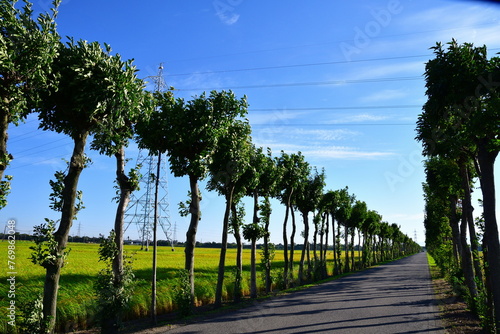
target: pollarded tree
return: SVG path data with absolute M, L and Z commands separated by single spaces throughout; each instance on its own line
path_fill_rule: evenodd
M 41 14 L 34 20 L 33 15 L 32 4 L 25 0 L 23 9 L 16 8 L 17 0 L 0 0 L 1 27 L 0 32 L 0 164 L 0 209 L 6 205 L 6 198 L 10 188 L 10 176 L 4 178 L 4 173 L 12 157 L 7 150 L 8 130 L 9 124 L 17 125 L 30 113 L 34 103 L 39 99 L 38 91 L 56 83 L 51 78 L 52 63 L 58 52 L 60 44 L 55 21 L 60 0 L 53 1 L 51 12 Z
M 264 228 L 264 233 L 263 258 L 262 262 L 265 269 L 265 285 L 266 293 L 270 293 L 272 288 L 271 269 L 271 264 L 272 256 L 269 245 L 270 233 L 269 224 L 270 226 L 270 218 L 272 210 L 270 199 L 272 197 L 277 197 L 277 185 L 280 178 L 280 171 L 276 165 L 276 160 L 272 158 L 271 148 L 268 148 L 266 157 L 261 162 L 260 168 L 261 168 L 259 180 L 259 194 L 264 197 L 264 198 L 260 206 L 261 216 L 261 222 Z
M 265 233 L 264 227 L 258 222 L 256 223 L 255 222 L 243 226 L 243 234 L 246 239 L 251 241 L 251 298 L 257 298 L 257 289 L 256 268 L 256 244 L 257 240 L 263 237 Z
M 65 47 L 61 47 L 59 56 L 55 60 L 53 65 L 54 73 L 54 80 L 57 80 L 57 88 L 51 87 L 40 92 L 41 100 L 37 107 L 39 111 L 40 127 L 45 130 L 51 130 L 69 135 L 73 140 L 74 147 L 67 174 L 64 177 L 64 188 L 62 192 L 62 211 L 59 226 L 53 235 L 58 245 L 54 250 L 54 260 L 45 265 L 46 273 L 44 292 L 43 312 L 45 319 L 50 319 L 48 331 L 52 331 L 55 323 L 57 296 L 60 274 L 64 261 L 61 256 L 66 246 L 70 229 L 75 215 L 75 200 L 77 196 L 77 187 L 80 174 L 87 164 L 88 160 L 85 154 L 85 146 L 89 135 L 95 135 L 97 139 L 105 127 L 111 136 L 121 136 L 116 133 L 112 134 L 117 128 L 110 125 L 124 123 L 124 114 L 132 109 L 140 108 L 134 97 L 135 92 L 127 92 L 132 87 L 138 88 L 137 81 L 132 69 L 125 70 L 119 55 L 110 56 L 111 49 L 107 45 L 104 51 L 98 42 L 90 43 L 83 41 L 75 42 L 71 40 Z
M 278 185 L 280 202 L 285 205 L 285 217 L 283 225 L 284 258 L 284 275 L 283 273 L 284 285 L 286 288 L 289 286 L 293 272 L 293 250 L 294 246 L 292 241 L 291 250 L 291 257 L 289 260 L 288 246 L 287 224 L 290 210 L 293 210 L 293 197 L 301 182 L 303 180 L 307 177 L 309 170 L 309 165 L 305 160 L 303 155 L 299 152 L 296 154 L 287 154 L 283 150 L 277 162 L 277 166 L 280 171 L 281 179 Z
M 211 163 L 209 164 L 210 176 L 207 186 L 208 190 L 215 190 L 225 197 L 226 205 L 223 222 L 222 240 L 215 302 L 216 306 L 221 306 L 225 268 L 225 261 L 227 249 L 227 242 L 230 216 L 234 197 L 241 198 L 244 192 L 244 188 L 239 187 L 239 193 L 235 195 L 235 190 L 250 166 L 250 160 L 252 149 L 251 139 L 250 135 L 251 131 L 250 126 L 247 120 L 243 121 L 235 118 L 229 126 L 229 128 L 219 139 L 215 150 L 212 155 Z M 246 113 L 241 115 L 245 116 Z
M 309 251 L 309 213 L 314 212 L 318 207 L 323 193 L 323 189 L 325 185 L 325 174 L 323 169 L 320 174 L 315 168 L 314 173 L 310 171 L 306 179 L 304 179 L 299 187 L 296 196 L 296 204 L 298 209 L 302 214 L 304 225 L 304 243 L 302 251 L 299 269 L 299 282 L 302 283 L 305 278 L 304 273 L 304 261 L 307 254 L 308 269 L 307 272 L 307 279 L 310 279 L 312 269 Z
M 271 210 L 270 196 L 276 197 L 276 185 L 279 179 L 278 170 L 276 166 L 276 160 L 272 158 L 271 149 L 267 149 L 266 155 L 262 147 L 257 148 L 253 147 L 251 154 L 251 159 L 249 168 L 242 178 L 242 185 L 246 190 L 246 195 L 253 197 L 253 216 L 252 220 L 253 224 L 257 224 L 261 223 L 264 229 L 263 238 L 264 238 L 263 253 L 263 265 L 265 269 L 266 294 L 271 291 L 271 255 L 269 249 L 269 241 L 270 233 L 269 229 Z M 259 197 L 263 197 L 262 203 L 259 205 Z
M 354 271 L 355 267 L 354 245 L 354 241 L 355 233 L 356 229 L 361 229 L 363 223 L 366 218 L 367 214 L 367 206 L 365 202 L 357 200 L 352 208 L 351 214 L 348 221 L 349 227 L 351 230 L 351 254 L 352 268 Z
M 340 272 L 340 266 L 338 262 L 339 258 L 337 255 L 339 246 L 337 241 L 337 237 L 335 225 L 336 216 L 337 208 L 339 201 L 339 190 L 333 191 L 329 190 L 323 195 L 322 202 L 321 206 L 323 207 L 323 211 L 331 216 L 332 224 L 332 233 L 333 249 L 334 271 L 335 276 Z
M 362 262 L 364 267 L 370 267 L 374 261 L 374 255 L 373 257 L 374 248 L 374 244 L 373 239 L 377 231 L 377 226 L 380 222 L 382 218 L 376 211 L 372 210 L 368 210 L 366 216 L 365 220 L 363 222 L 362 227 L 364 242 L 363 247 L 363 251 Z
M 352 210 L 352 206 L 355 200 L 355 196 L 348 193 L 348 189 L 347 187 L 339 191 L 338 204 L 336 213 L 336 217 L 338 221 L 338 226 L 344 226 L 345 256 L 344 272 L 349 272 L 350 270 L 349 251 L 348 247 L 349 225 L 349 221 L 351 214 Z
M 115 80 L 126 94 L 115 94 L 116 102 L 121 102 L 124 107 L 116 114 L 121 116 L 111 119 L 105 119 L 98 125 L 102 128 L 94 134 L 94 139 L 91 144 L 91 149 L 98 150 L 100 154 L 115 157 L 116 163 L 117 204 L 113 233 L 112 233 L 116 251 L 111 260 L 112 264 L 112 281 L 107 288 L 116 295 L 103 306 L 105 308 L 102 320 L 102 330 L 107 333 L 117 332 L 124 305 L 121 291 L 128 288 L 123 284 L 128 283 L 124 279 L 124 252 L 123 248 L 124 240 L 124 217 L 132 192 L 139 189 L 139 176 L 136 169 L 132 169 L 128 174 L 125 170 L 126 161 L 125 150 L 135 133 L 134 128 L 139 120 L 147 118 L 153 109 L 153 103 L 151 94 L 144 91 L 145 83 L 135 75 L 137 71 L 131 60 L 124 62 L 118 57 L 114 57 Z
M 185 268 L 189 273 L 192 300 L 194 303 L 194 254 L 198 224 L 201 217 L 200 204 L 201 199 L 198 184 L 207 174 L 209 165 L 220 138 L 227 134 L 233 121 L 239 117 L 244 117 L 247 112 L 247 106 L 246 96 L 238 100 L 232 91 L 212 91 L 208 96 L 204 93 L 187 102 L 181 99 L 175 99 L 171 92 L 155 94 L 161 110 L 152 114 L 148 122 L 141 123 L 138 127 L 141 146 L 149 149 L 154 152 L 167 152 L 171 170 L 175 177 L 189 176 L 190 189 L 189 212 L 191 216 L 189 227 L 186 236 L 185 259 Z

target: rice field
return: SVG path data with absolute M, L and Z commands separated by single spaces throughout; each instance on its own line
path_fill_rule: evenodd
M 62 270 L 58 300 L 57 328 L 61 331 L 70 331 L 92 326 L 96 317 L 96 298 L 93 287 L 97 274 L 105 266 L 98 261 L 98 244 L 69 243 L 70 253 L 65 266 Z M 13 270 L 4 265 L 0 277 L 0 332 L 7 333 L 11 330 L 8 306 L 14 300 L 17 314 L 22 305 L 37 298 L 42 293 L 45 272 L 43 268 L 32 263 L 29 259 L 31 251 L 29 247 L 34 243 L 27 241 L 17 241 L 15 245 L 15 274 L 8 274 Z M 178 247 L 174 251 L 169 247 L 159 247 L 158 252 L 157 287 L 157 309 L 159 314 L 173 311 L 177 308 L 173 303 L 173 290 L 177 283 L 178 271 L 184 267 L 184 248 Z M 136 284 L 127 317 L 129 319 L 147 316 L 151 302 L 152 250 L 148 252 L 140 250 L 140 245 L 124 245 L 128 255 L 133 255 L 133 269 L 136 279 Z M 195 286 L 196 304 L 201 305 L 214 302 L 220 249 L 198 248 L 195 251 Z M 231 300 L 237 249 L 228 249 L 226 260 L 225 299 Z M 243 255 L 243 293 L 249 295 L 250 257 L 250 250 L 245 249 Z M 8 241 L 0 242 L 0 261 L 8 264 Z M 283 264 L 283 251 L 277 250 L 273 267 L 280 268 Z M 15 276 L 15 296 L 8 296 L 13 292 L 8 278 Z M 295 251 L 295 260 L 299 260 L 301 251 Z M 263 289 L 263 280 L 258 278 L 259 287 Z M 334 256 L 329 252 L 328 259 Z M 258 253 L 258 264 L 261 257 Z

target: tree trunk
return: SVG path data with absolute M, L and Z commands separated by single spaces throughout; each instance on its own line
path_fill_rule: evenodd
M 457 213 L 457 200 L 456 196 L 449 196 L 449 208 L 450 212 L 449 223 L 452 231 L 452 235 L 453 253 L 456 266 L 461 266 L 461 254 L 463 254 L 462 245 L 460 238 L 460 230 L 459 223 L 460 219 Z
M 267 211 L 267 216 L 265 220 L 264 231 L 265 229 L 264 238 L 264 252 L 266 261 L 265 266 L 265 289 L 267 295 L 272 291 L 271 268 L 271 263 L 269 247 L 269 241 L 270 233 L 269 229 L 270 221 L 270 210 Z M 269 196 L 265 195 L 265 205 L 270 208 Z
M 120 188 L 120 197 L 116 212 L 114 226 L 115 236 L 114 241 L 118 251 L 116 255 L 113 259 L 112 267 L 113 273 L 114 287 L 121 287 L 123 279 L 123 253 L 124 215 L 127 207 L 130 200 L 130 196 L 133 190 L 133 186 L 125 173 L 125 152 L 124 147 L 121 147 L 119 151 L 115 154 L 116 162 L 116 172 L 117 182 Z M 117 314 L 113 317 L 105 320 L 105 324 L 103 324 L 103 331 L 116 333 L 118 330 L 118 325 L 121 319 L 121 314 Z
M 323 217 L 324 221 L 323 219 L 324 235 L 325 233 L 324 240 L 324 244 L 322 260 L 325 262 L 325 267 L 326 269 L 326 264 L 328 248 L 329 227 L 329 214 L 325 212 L 325 216 Z M 322 246 L 323 244 L 323 233 L 322 235 Z
M 462 267 L 464 271 L 464 277 L 470 293 L 474 305 L 472 306 L 474 313 L 476 308 L 475 304 L 478 294 L 477 286 L 475 280 L 474 270 L 471 251 L 467 242 L 467 229 L 470 220 L 473 220 L 472 205 L 471 201 L 470 186 L 467 169 L 463 162 L 459 162 L 460 173 L 462 186 L 464 193 L 462 200 L 462 218 L 460 235 L 461 239 L 463 253 L 462 254 L 462 260 L 463 262 Z M 471 244 L 475 241 L 471 240 Z
M 290 281 L 294 283 L 294 258 L 295 244 L 296 226 L 296 222 L 295 211 L 293 206 L 290 207 L 290 208 L 292 220 L 292 231 L 290 237 L 290 248 L 289 269 L 289 273 Z
M 232 214 L 235 219 L 233 219 L 233 231 L 237 246 L 236 265 L 236 272 L 234 292 L 234 301 L 239 302 L 242 296 L 241 285 L 241 277 L 243 268 L 242 263 L 242 259 L 243 247 L 241 235 L 240 231 L 240 227 L 236 218 L 237 216 L 237 212 L 236 205 L 233 200 L 231 208 Z
M 308 253 L 308 245 L 309 231 L 308 212 L 303 212 L 300 213 L 302 213 L 304 225 L 304 241 L 299 267 L 299 272 L 298 276 L 299 280 L 299 284 L 303 284 L 304 280 L 304 265 L 306 253 Z
M 350 270 L 349 249 L 349 244 L 348 240 L 349 234 L 348 230 L 347 223 L 345 223 L 344 237 L 345 245 L 345 272 L 349 272 Z
M 337 233 L 336 240 L 337 256 L 338 268 L 338 272 L 339 274 L 342 273 L 343 268 L 342 263 L 342 259 L 341 255 L 342 250 L 341 243 L 341 234 L 342 236 L 341 229 L 341 225 L 338 220 L 337 223 Z
M 257 240 L 255 238 L 251 240 L 251 279 L 250 283 L 251 287 L 251 298 L 257 298 L 257 289 L 256 268 L 256 244 Z
M 337 260 L 337 244 L 336 240 L 337 238 L 335 226 L 335 220 L 334 215 L 335 214 L 331 213 L 332 227 L 332 240 L 333 254 L 334 266 L 333 273 L 334 275 L 338 275 L 339 274 L 339 270 Z
M 222 293 L 224 280 L 225 268 L 225 261 L 227 249 L 227 244 L 229 224 L 230 211 L 231 211 L 234 186 L 230 186 L 230 188 L 226 196 L 226 206 L 223 221 L 223 226 L 221 247 L 218 272 L 218 277 L 216 289 L 215 302 L 215 307 L 219 307 L 222 306 Z
M 285 289 L 287 289 L 289 285 L 289 275 L 288 273 L 289 269 L 288 248 L 287 227 L 288 218 L 289 214 L 290 206 L 290 200 L 291 194 L 287 202 L 285 210 L 285 217 L 283 225 L 283 239 L 284 251 L 283 249 L 284 255 L 284 264 L 283 281 L 283 285 Z
M 470 171 L 467 167 L 464 176 L 466 186 L 464 200 L 464 208 L 467 212 L 467 218 L 469 230 L 469 235 L 474 266 L 475 274 L 479 281 L 483 283 L 483 277 L 481 265 L 481 260 L 479 254 L 479 242 L 475 230 L 475 223 L 473 215 L 473 211 L 474 209 L 472 205 L 471 195 L 470 178 Z
M 61 269 L 65 262 L 61 256 L 64 252 L 66 247 L 71 226 L 76 214 L 75 203 L 77 196 L 77 188 L 80 175 L 86 164 L 86 158 L 84 152 L 88 132 L 77 135 L 74 139 L 74 147 L 69 167 L 68 172 L 64 179 L 64 189 L 62 193 L 62 197 L 63 203 L 60 223 L 58 228 L 54 235 L 56 243 L 57 241 L 56 251 L 58 256 L 55 263 L 46 267 L 46 274 L 44 286 L 43 309 L 43 313 L 44 319 L 48 319 L 47 328 L 43 328 L 45 332 L 53 333 L 56 320 L 56 311 L 60 274 Z
M 191 216 L 190 223 L 186 236 L 185 259 L 185 268 L 188 272 L 190 285 L 191 289 L 191 301 L 194 305 L 194 253 L 196 245 L 196 237 L 197 229 L 200 218 L 200 200 L 198 184 L 198 178 L 190 173 L 189 177 L 191 194 L 190 212 Z
M 363 257 L 364 248 L 361 247 L 361 231 L 362 230 L 358 229 L 358 255 L 359 253 L 358 260 L 358 265 L 359 265 L 358 269 L 361 269 L 362 265 L 362 261 Z
M 465 281 L 471 297 L 475 304 L 475 298 L 478 296 L 476 283 L 474 279 L 474 272 L 473 268 L 472 257 L 470 249 L 467 243 L 467 219 L 466 212 L 464 209 L 462 212 L 462 218 L 460 226 L 460 236 L 462 253 L 461 259 L 462 257 L 461 263 Z M 473 311 L 475 311 L 475 306 L 471 304 Z
M 486 145 L 483 143 L 478 146 L 478 161 L 481 169 L 480 174 L 480 181 L 483 198 L 484 220 L 485 230 L 484 237 L 488 250 L 487 254 L 488 258 L 489 270 L 491 282 L 496 282 L 492 284 L 492 291 L 495 317 L 494 321 L 497 330 L 500 330 L 500 285 L 497 283 L 500 282 L 500 247 L 498 231 L 498 227 L 496 219 L 496 203 L 495 194 L 494 171 L 494 163 L 498 152 L 494 151 L 490 151 Z
M 353 272 L 356 268 L 355 267 L 355 244 L 354 246 L 355 234 L 356 230 L 353 226 L 352 230 L 350 246 L 351 250 L 351 269 Z

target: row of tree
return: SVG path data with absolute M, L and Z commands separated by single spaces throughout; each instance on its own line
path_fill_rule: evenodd
M 468 43 L 460 45 L 454 40 L 445 47 L 439 43 L 433 49 L 435 57 L 427 63 L 425 72 L 427 101 L 417 122 L 417 139 L 422 143 L 425 157 L 426 179 L 424 185 L 426 238 L 427 248 L 445 272 L 463 281 L 471 308 L 480 313 L 489 331 L 496 333 L 500 328 L 500 250 L 496 212 L 494 172 L 494 163 L 500 149 L 500 57 L 488 58 L 486 46 L 476 47 Z M 482 236 L 483 257 L 478 250 L 480 240 L 477 235 L 471 196 L 475 180 L 479 180 L 482 193 L 482 217 L 476 221 Z
M 246 97 L 238 98 L 230 91 L 204 93 L 188 101 L 175 97 L 171 91 L 151 93 L 145 90 L 145 83 L 137 77 L 132 61 L 123 61 L 119 55 L 112 55 L 110 46 L 69 39 L 63 44 L 54 24 L 60 0 L 54 0 L 52 12 L 42 14 L 34 21 L 29 1 L 21 10 L 15 7 L 17 1 L 1 0 L 0 87 L 0 152 L 1 206 L 5 207 L 10 178 L 3 175 L 12 157 L 7 150 L 7 131 L 9 124 L 16 124 L 34 111 L 38 114 L 41 129 L 66 134 L 73 140 L 74 148 L 67 169 L 56 173 L 51 185 L 51 207 L 62 215 L 57 223 L 50 220 L 35 228 L 36 244 L 33 248 L 32 261 L 44 267 L 46 271 L 43 298 L 43 321 L 41 331 L 48 334 L 54 331 L 60 274 L 67 255 L 66 248 L 70 229 L 79 210 L 83 209 L 82 194 L 78 189 L 79 176 L 89 163 L 85 151 L 87 147 L 116 159 L 116 176 L 119 192 L 114 228 L 99 254 L 101 258 L 111 263 L 109 290 L 116 294 L 109 298 L 121 306 L 124 300 L 121 294 L 130 280 L 123 254 L 123 218 L 132 192 L 138 188 L 139 176 L 137 170 L 125 171 L 125 149 L 131 139 L 154 155 L 167 155 L 172 173 L 177 177 L 188 176 L 191 196 L 180 207 L 181 213 L 191 216 L 185 246 L 185 268 L 188 272 L 191 302 L 194 303 L 194 255 L 198 223 L 201 219 L 199 181 L 208 177 L 208 189 L 218 192 L 226 201 L 215 304 L 221 305 L 228 232 L 234 233 L 238 248 L 238 278 L 242 271 L 242 237 L 252 242 L 251 295 L 257 296 L 256 271 L 256 242 L 263 237 L 267 293 L 272 289 L 271 269 L 272 251 L 269 241 L 269 228 L 271 211 L 270 198 L 277 198 L 287 207 L 283 225 L 283 239 L 285 259 L 283 285 L 287 287 L 294 283 L 295 213 L 300 212 L 304 224 L 302 248 L 297 280 L 301 283 L 310 280 L 315 272 L 326 276 L 326 253 L 331 225 L 335 273 L 345 272 L 416 251 L 420 247 L 401 232 L 397 225 L 384 222 L 378 213 L 370 210 L 345 189 L 324 192 L 325 173 L 309 166 L 302 153 L 273 156 L 271 151 L 252 145 L 250 124 L 246 118 L 248 105 Z M 252 224 L 243 224 L 244 210 L 240 202 L 245 195 L 254 199 Z M 114 332 L 121 314 L 117 312 L 103 323 L 103 331 Z M 355 263 L 354 248 L 356 231 L 359 245 L 363 236 L 362 262 Z M 314 226 L 312 255 L 310 243 L 310 218 Z M 345 258 L 341 259 L 341 237 L 345 243 Z M 153 277 L 153 316 L 155 312 L 155 277 Z M 287 229 L 290 216 L 293 224 L 289 240 Z M 241 297 L 241 288 L 235 295 Z

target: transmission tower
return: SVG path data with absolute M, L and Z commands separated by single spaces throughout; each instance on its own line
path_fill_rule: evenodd
M 158 191 L 158 196 L 157 213 L 158 223 L 173 248 L 172 229 L 170 220 L 169 209 L 167 173 L 166 159 L 162 159 L 157 155 L 152 155 L 148 150 L 140 149 L 137 160 L 137 165 L 139 172 L 142 176 L 140 180 L 140 191 L 136 192 L 131 195 L 130 203 L 125 214 L 125 231 L 132 225 L 136 225 L 141 242 L 141 249 L 149 250 L 149 243 L 153 234 L 153 228 L 155 217 L 155 191 Z M 163 65 L 160 63 L 158 74 L 150 77 L 155 83 L 155 90 L 159 92 L 164 91 L 166 87 L 163 77 Z M 158 183 L 158 189 L 155 188 Z

